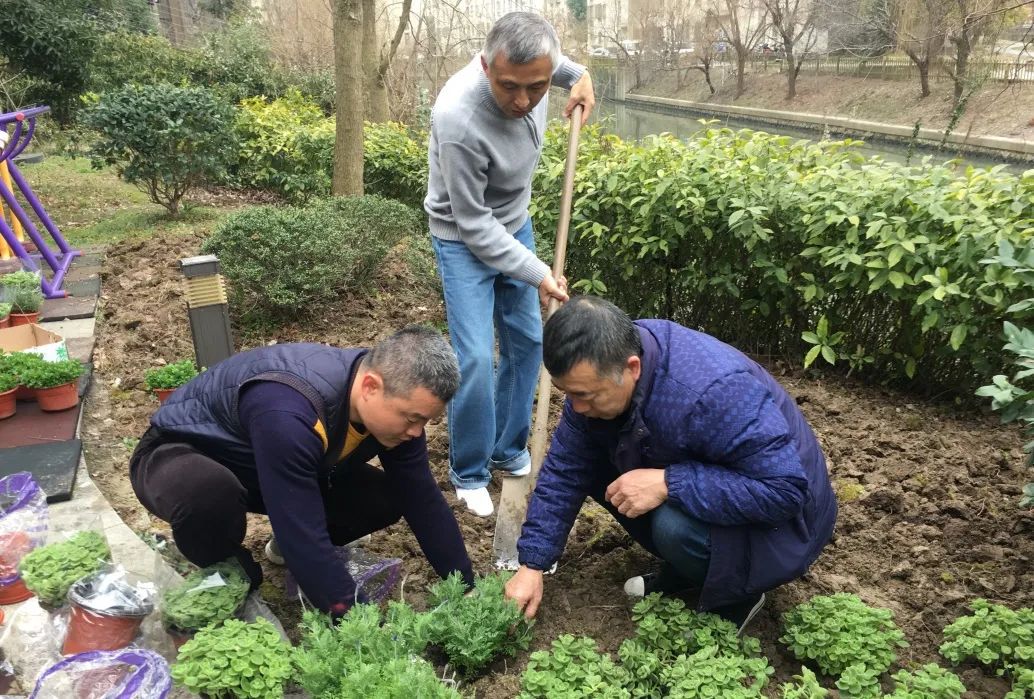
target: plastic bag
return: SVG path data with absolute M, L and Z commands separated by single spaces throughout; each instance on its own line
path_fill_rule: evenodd
M 59 648 L 63 635 L 50 614 L 41 608 L 36 599 L 30 600 L 9 611 L 0 635 L 0 644 L 6 657 L 13 665 L 20 682 L 31 684 L 31 679 L 36 677 L 43 668 L 60 659 Z
M 133 648 L 115 651 L 96 651 L 78 654 L 62 660 L 47 668 L 38 679 L 29 699 L 165 699 L 169 695 L 172 685 L 168 664 L 159 654 L 145 649 Z
M 31 551 L 45 542 L 48 528 L 48 512 L 45 495 L 29 472 L 20 472 L 0 479 L 0 605 L 13 604 L 27 599 L 31 594 L 25 587 L 18 573 L 17 567 L 22 558 Z
M 250 580 L 237 560 L 231 559 L 193 572 L 162 590 L 160 605 L 164 624 L 174 635 L 195 631 L 209 624 L 221 622 L 233 617 L 239 618 L 250 588 Z
M 388 559 L 381 558 L 360 548 L 356 545 L 335 548 L 335 553 L 339 560 L 345 563 L 356 584 L 357 599 L 361 601 L 380 602 L 390 595 L 401 574 L 401 559 L 392 558 Z M 285 590 L 288 597 L 297 597 L 299 592 L 298 584 L 289 570 L 285 577 Z
M 120 566 L 107 566 L 98 572 L 83 578 L 74 583 L 69 590 L 68 597 L 71 607 L 68 629 L 62 649 L 63 654 L 69 655 L 98 650 L 115 650 L 129 645 L 138 634 L 144 618 L 153 611 L 157 588 L 153 583 L 141 580 Z

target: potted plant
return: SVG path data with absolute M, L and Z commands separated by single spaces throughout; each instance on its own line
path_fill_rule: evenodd
M 76 358 L 54 362 L 43 362 L 23 372 L 20 379 L 22 385 L 34 390 L 41 411 L 57 411 L 69 409 L 76 406 L 79 402 L 78 389 L 78 379 L 84 371 L 83 364 Z
M 0 419 L 5 419 L 14 415 L 16 411 L 16 394 L 20 379 L 7 364 L 4 357 L 0 355 Z
M 4 289 L 4 297 L 6 301 L 11 303 L 10 324 L 14 326 L 37 322 L 40 308 L 43 302 L 43 296 L 40 285 L 40 277 L 38 273 L 19 271 L 3 275 L 0 279 L 0 284 Z
M 24 352 L 17 352 L 3 356 L 3 361 L 9 371 L 16 377 L 18 384 L 15 394 L 15 400 L 36 400 L 35 391 L 25 386 L 21 376 L 45 362 L 40 356 L 32 353 Z
M 0 302 L 0 330 L 9 327 L 11 323 L 10 314 L 13 306 L 10 303 Z
M 161 609 L 166 629 L 177 648 L 187 641 L 200 629 L 214 623 L 222 622 L 239 614 L 248 594 L 250 582 L 238 563 L 229 561 L 195 571 L 188 575 L 182 583 L 165 591 L 161 600 Z
M 197 376 L 198 372 L 196 366 L 192 360 L 183 360 L 149 370 L 145 376 L 145 383 L 148 389 L 155 392 L 160 402 L 164 403 L 175 390 Z
M 64 604 L 69 589 L 74 582 L 99 570 L 111 557 L 110 550 L 103 537 L 95 531 L 82 531 L 67 540 L 46 545 L 32 551 L 19 562 L 18 570 L 27 588 L 37 596 L 41 604 L 53 609 Z
M 152 595 L 147 586 L 141 585 L 130 578 L 122 567 L 102 569 L 73 583 L 67 594 L 71 609 L 68 629 L 62 648 L 63 655 L 72 655 L 85 652 L 116 650 L 128 646 L 136 636 L 145 617 L 153 611 Z
M 293 674 L 289 644 L 282 639 L 278 631 L 264 618 L 251 623 L 230 619 L 220 624 L 209 626 L 200 631 L 180 648 L 171 672 L 174 681 L 191 691 L 205 696 L 223 699 L 280 699 L 284 694 L 283 685 Z

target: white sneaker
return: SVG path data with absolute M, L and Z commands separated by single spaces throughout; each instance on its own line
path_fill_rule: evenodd
M 458 499 L 463 502 L 472 513 L 480 517 L 487 517 L 493 514 L 494 510 L 494 506 L 487 488 L 486 487 L 468 489 L 464 488 L 456 488 L 456 494 Z
M 266 559 L 272 563 L 281 566 L 285 565 L 285 561 L 276 542 L 275 538 L 271 536 L 265 547 L 264 551 Z
M 504 476 L 509 477 L 521 477 L 529 475 L 531 471 L 531 466 L 530 462 L 520 468 L 514 471 L 504 471 Z

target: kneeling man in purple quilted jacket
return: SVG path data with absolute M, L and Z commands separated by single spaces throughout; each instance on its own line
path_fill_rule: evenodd
M 544 330 L 544 361 L 555 385 L 567 394 L 564 410 L 534 490 L 518 544 L 520 568 L 507 585 L 507 595 L 518 602 L 529 618 L 536 613 L 542 597 L 543 575 L 560 557 L 583 500 L 589 496 L 608 509 L 634 540 L 663 561 L 659 572 L 631 577 L 624 586 L 629 595 L 699 591 L 697 610 L 717 613 L 743 629 L 763 605 L 766 592 L 805 573 L 832 536 L 837 509 L 821 447 L 795 402 L 766 370 L 736 349 L 708 335 L 662 320 L 631 321 L 618 307 L 597 297 L 583 296 L 571 300 L 551 317 Z

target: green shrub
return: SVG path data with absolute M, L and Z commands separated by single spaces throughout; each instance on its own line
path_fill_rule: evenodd
M 420 230 L 421 219 L 415 211 L 399 203 L 377 197 L 335 198 L 315 202 L 306 207 L 283 207 L 265 206 L 248 209 L 228 217 L 204 244 L 203 251 L 218 255 L 238 307 L 252 309 L 249 315 L 267 315 L 277 318 L 296 315 L 310 306 L 360 288 L 375 270 L 385 255 L 402 237 Z
M 367 193 L 398 199 L 415 208 L 421 209 L 427 188 L 428 167 L 427 136 L 426 132 L 414 132 L 398 122 L 368 123 L 364 126 L 364 184 Z
M 283 685 L 294 675 L 290 659 L 290 645 L 282 639 L 278 631 L 264 618 L 251 623 L 230 619 L 220 624 L 204 628 L 179 649 L 176 662 L 170 671 L 175 682 L 195 693 L 216 697 L 233 697 L 237 699 L 280 699 L 283 695 Z
M 481 670 L 498 657 L 515 655 L 517 651 L 526 649 L 530 640 L 531 623 L 527 621 L 515 602 L 505 597 L 503 590 L 507 576 L 498 573 L 476 579 L 474 594 L 467 595 L 466 585 L 458 573 L 453 573 L 446 579 L 435 584 L 430 591 L 430 606 L 435 607 L 429 638 L 430 643 L 440 648 L 452 664 L 464 675 L 472 675 Z
M 598 651 L 595 640 L 587 637 L 575 637 L 569 634 L 563 634 L 552 642 L 550 651 L 536 651 L 531 654 L 528 665 L 521 678 L 522 691 L 518 699 L 633 699 L 630 691 L 623 686 L 626 681 L 624 669 L 615 665 L 609 656 Z
M 882 695 L 882 690 L 879 680 L 882 671 L 866 666 L 863 662 L 845 668 L 835 684 L 840 691 L 840 696 L 844 699 L 879 699 Z
M 148 390 L 163 389 L 175 389 L 185 384 L 197 376 L 198 372 L 193 360 L 186 359 L 160 367 L 148 370 L 145 375 L 145 384 Z
M 894 690 L 891 694 L 887 695 L 888 699 L 960 699 L 966 691 L 966 687 L 954 673 L 931 663 L 923 666 L 914 671 L 902 670 L 893 675 L 896 685 Z
M 221 563 L 192 572 L 179 584 L 163 593 L 161 608 L 164 619 L 167 624 L 182 630 L 194 630 L 229 619 L 238 611 L 248 594 L 250 582 L 237 563 Z
M 198 51 L 174 46 L 164 37 L 153 34 L 143 34 L 122 30 L 101 35 L 98 49 L 92 57 L 90 68 L 90 90 L 99 93 L 118 90 L 129 84 L 139 84 L 152 85 L 165 83 L 181 86 L 191 85 L 195 74 L 202 70 L 203 58 Z
M 303 616 L 301 641 L 291 654 L 298 669 L 298 682 L 314 698 L 375 697 L 382 699 L 405 699 L 409 697 L 427 697 L 431 699 L 458 699 L 458 693 L 438 680 L 433 666 L 416 656 L 426 647 L 432 620 L 430 614 L 419 614 L 403 603 L 391 601 L 386 618 L 382 619 L 379 607 L 371 604 L 357 604 L 335 624 L 324 615 L 307 610 Z
M 763 690 L 774 670 L 763 657 L 751 658 L 735 655 L 719 655 L 714 647 L 701 650 L 689 656 L 679 656 L 672 664 L 661 671 L 661 681 L 668 689 L 666 696 L 670 699 L 707 699 L 719 697 L 723 699 L 764 699 Z
M 0 320 L 5 318 L 11 313 L 12 307 L 12 303 L 0 302 Z
M 11 391 L 18 387 L 20 383 L 20 378 L 11 369 L 6 367 L 0 357 L 0 394 Z
M 0 277 L 0 287 L 13 290 L 16 289 L 40 289 L 40 273 L 24 270 L 8 273 Z
M 324 115 L 330 116 L 335 113 L 336 103 L 336 89 L 333 68 L 323 68 L 307 69 L 296 67 L 281 68 L 279 78 L 284 84 L 284 94 L 291 90 L 295 90 L 303 96 L 318 105 Z
M 218 30 L 205 34 L 200 51 L 202 59 L 194 79 L 195 83 L 210 86 L 225 100 L 235 103 L 246 97 L 259 95 L 274 96 L 278 95 L 278 75 L 273 63 L 266 29 L 260 23 L 245 21 L 233 21 Z
M 242 101 L 238 110 L 234 127 L 240 144 L 237 177 L 245 185 L 272 190 L 289 199 L 304 200 L 314 195 L 326 195 L 330 193 L 335 127 L 333 119 L 324 116 L 318 105 L 305 98 L 296 90 L 290 90 L 285 96 L 269 102 L 260 97 L 249 98 Z
M 5 370 L 13 375 L 18 379 L 19 385 L 23 385 L 23 378 L 26 374 L 30 374 L 45 362 L 39 355 L 33 353 L 21 352 L 17 352 L 3 355 L 0 359 Z
M 828 695 L 828 691 L 820 685 L 815 674 L 808 668 L 802 665 L 802 674 L 793 676 L 793 682 L 784 683 L 780 687 L 780 699 L 825 699 Z
M 869 607 L 854 594 L 838 593 L 830 596 L 817 596 L 784 614 L 784 634 L 779 640 L 786 644 L 798 659 L 814 661 L 823 672 L 830 675 L 840 675 L 852 665 L 863 665 L 877 675 L 887 670 L 896 659 L 895 648 L 908 646 L 902 633 L 894 623 L 892 613 L 888 610 Z
M 69 589 L 75 581 L 98 570 L 111 559 L 110 549 L 102 536 L 98 532 L 82 531 L 66 540 L 45 545 L 30 552 L 19 562 L 18 570 L 27 588 L 39 597 L 40 601 L 51 606 L 63 605 Z
M 20 383 L 28 388 L 37 389 L 53 388 L 74 382 L 84 373 L 84 366 L 77 358 L 53 362 L 42 361 L 29 367 L 20 370 Z
M 971 658 L 994 669 L 998 675 L 1013 675 L 1013 693 L 1007 696 L 1023 699 L 1024 685 L 1034 678 L 1034 608 L 1024 608 L 1014 611 L 1004 606 L 990 603 L 983 599 L 975 599 L 970 605 L 972 614 L 958 618 L 944 629 L 945 642 L 940 647 L 940 654 L 955 664 Z M 1027 686 L 1034 689 L 1034 681 Z
M 181 199 L 190 190 L 222 177 L 233 156 L 232 109 L 204 88 L 163 85 L 148 86 L 131 85 L 103 96 L 87 115 L 86 123 L 100 134 L 89 153 L 95 166 L 114 165 L 119 175 L 144 190 L 152 201 L 165 207 L 173 217 L 178 215 Z

